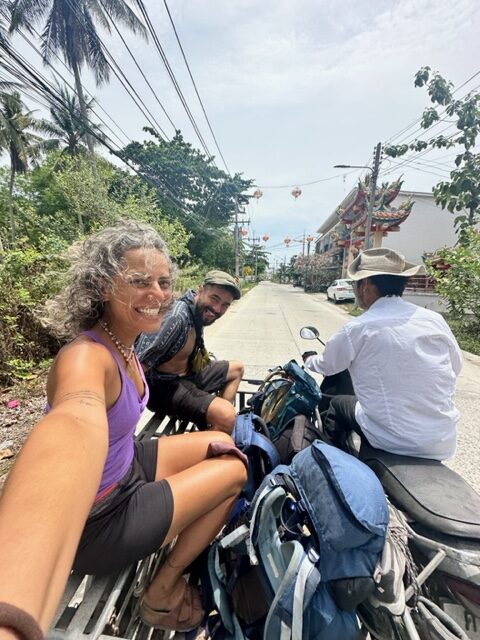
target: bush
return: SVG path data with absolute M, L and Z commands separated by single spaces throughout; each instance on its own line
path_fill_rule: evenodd
M 62 257 L 67 244 L 55 237 L 43 238 L 38 248 L 29 246 L 25 240 L 19 242 L 17 248 L 4 253 L 0 262 L 0 286 L 3 294 L 0 300 L 0 384 L 10 384 L 12 381 L 31 377 L 38 364 L 43 360 L 50 357 L 58 350 L 59 344 L 42 326 L 38 319 L 37 309 L 47 298 L 57 293 L 62 285 L 62 274 L 67 269 Z
M 471 228 L 465 233 L 464 242 L 452 248 L 445 248 L 438 251 L 434 261 L 432 259 L 427 265 L 429 275 L 435 279 L 436 283 L 435 287 L 437 291 L 447 302 L 451 318 L 471 329 L 471 322 L 475 326 L 480 325 L 480 231 Z M 440 258 L 442 269 L 438 268 Z

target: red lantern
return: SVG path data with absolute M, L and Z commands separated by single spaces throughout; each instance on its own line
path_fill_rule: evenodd
M 311 243 L 314 239 L 315 238 L 311 235 L 309 235 L 306 237 L 306 241 L 309 243 Z
M 248 230 L 246 228 L 242 228 L 242 231 L 241 229 L 242 236 L 246 237 L 248 234 Z
M 292 239 L 287 236 L 284 240 L 284 242 L 286 245 L 288 247 L 291 241 L 291 240 Z
M 266 242 L 269 240 L 269 236 L 265 234 L 266 235 L 263 235 L 262 239 L 265 243 Z
M 263 195 L 263 193 L 260 189 L 256 189 L 256 190 L 253 195 L 254 198 L 256 198 L 258 204 L 259 197 L 260 199 Z
M 300 187 L 295 187 L 292 191 L 291 193 L 294 197 L 296 200 L 302 193 L 301 189 L 298 188 Z

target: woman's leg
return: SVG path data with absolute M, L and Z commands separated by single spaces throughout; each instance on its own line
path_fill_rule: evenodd
M 162 438 L 159 442 L 156 480 L 167 479 L 172 491 L 174 504 L 174 511 L 171 525 L 165 541 L 165 545 L 178 536 L 177 541 L 168 559 L 160 569 L 145 594 L 149 606 L 166 611 L 177 602 L 179 594 L 184 588 L 182 576 L 185 570 L 191 563 L 208 545 L 223 526 L 234 503 L 246 480 L 246 470 L 242 461 L 230 454 L 207 459 L 208 446 L 212 442 L 222 442 L 233 444 L 231 438 L 222 432 L 202 432 Z

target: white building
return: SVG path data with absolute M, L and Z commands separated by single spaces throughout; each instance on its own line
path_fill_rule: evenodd
M 442 247 L 454 245 L 457 239 L 454 229 L 454 221 L 455 215 L 437 206 L 432 193 L 401 190 L 398 195 L 391 203 L 391 207 L 395 209 L 410 198 L 414 201 L 412 211 L 406 220 L 400 224 L 399 231 L 390 231 L 382 240 L 382 245 L 402 253 L 408 261 L 418 263 L 422 262 L 422 256 L 426 253 L 431 253 Z M 316 242 L 316 253 L 322 254 L 328 251 L 334 251 L 339 237 L 348 233 L 348 229 L 340 219 L 335 210 L 317 230 L 319 237 Z M 338 259 L 341 263 L 343 257 L 343 250 L 338 252 Z
M 391 209 L 396 209 L 404 202 L 412 198 L 414 204 L 410 214 L 394 231 L 388 231 L 386 237 L 372 237 L 373 246 L 384 246 L 397 251 L 404 255 L 406 260 L 417 264 L 422 263 L 424 254 L 433 253 L 440 248 L 453 246 L 457 240 L 454 228 L 455 215 L 437 206 L 432 193 L 401 190 L 397 196 L 390 204 Z M 354 257 L 348 247 L 350 236 L 350 230 L 339 217 L 337 213 L 350 198 L 350 193 L 339 206 L 316 231 L 320 235 L 316 241 L 315 250 L 318 254 L 328 254 L 329 263 L 343 269 L 341 274 L 345 277 L 347 266 Z M 405 297 L 419 305 L 443 311 L 446 307 L 432 290 L 432 286 L 424 279 L 425 284 L 421 283 Z M 342 246 L 342 240 L 347 240 L 347 246 Z

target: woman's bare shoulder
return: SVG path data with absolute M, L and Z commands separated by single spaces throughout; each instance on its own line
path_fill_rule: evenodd
M 100 386 L 105 387 L 107 381 L 118 377 L 117 366 L 112 354 L 103 344 L 96 342 L 87 336 L 80 336 L 61 348 L 54 361 L 50 370 L 47 383 L 47 393 L 49 401 L 53 400 L 59 389 L 75 389 L 79 387 L 87 389 L 92 386 L 96 387 Z

